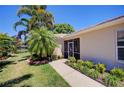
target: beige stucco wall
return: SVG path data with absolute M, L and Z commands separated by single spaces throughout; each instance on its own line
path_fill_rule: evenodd
M 64 48 L 64 39 L 60 37 L 56 39 L 58 40 L 56 41 L 58 44 L 58 46 L 61 50 L 63 54 Z
M 67 34 L 55 34 L 56 38 L 56 41 L 58 45 L 58 47 L 56 47 L 53 53 L 53 55 L 57 55 L 61 57 L 63 56 L 64 50 L 64 41 L 63 37 Z
M 77 38 L 80 38 L 80 58 L 89 59 L 94 60 L 98 62 L 101 62 L 109 64 L 114 64 L 118 63 L 116 61 L 116 32 L 120 30 L 124 30 L 124 23 L 122 24 L 121 24 L 105 28 L 94 31 L 89 32 L 82 34 L 81 34 L 78 36 L 66 38 L 65 40 Z

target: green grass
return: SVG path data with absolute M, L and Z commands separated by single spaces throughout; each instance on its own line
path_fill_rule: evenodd
M 32 66 L 28 65 L 28 63 L 26 61 L 28 57 L 29 56 L 30 56 L 28 52 L 22 52 L 17 54 L 13 57 L 11 57 L 3 62 L 0 62 L 0 84 L 1 88 L 3 85 L 3 87 L 7 86 L 14 87 L 68 87 L 69 85 L 53 68 L 48 64 L 36 66 Z

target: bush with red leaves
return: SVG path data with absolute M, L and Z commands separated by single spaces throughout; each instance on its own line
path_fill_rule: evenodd
M 48 62 L 48 60 L 44 60 L 34 61 L 31 59 L 29 61 L 29 65 L 36 65 L 47 64 Z

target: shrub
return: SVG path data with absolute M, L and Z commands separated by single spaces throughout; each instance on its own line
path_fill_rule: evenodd
M 114 75 L 122 80 L 124 80 L 124 73 L 123 69 L 119 68 L 115 68 L 113 69 L 109 72 L 113 75 Z
M 66 62 L 67 65 L 72 66 L 74 64 L 72 63 L 71 63 L 68 59 Z
M 81 66 L 82 68 L 82 63 L 76 63 L 77 65 L 77 70 L 80 70 Z
M 1 56 L 8 56 L 8 52 L 6 51 L 2 51 L 1 54 Z
M 89 68 L 93 68 L 94 65 L 93 62 L 89 61 L 87 61 L 83 63 L 83 65 L 88 67 Z
M 36 61 L 30 60 L 28 64 L 31 65 L 36 65 L 47 64 L 48 62 L 48 60 L 38 61 Z
M 83 74 L 88 75 L 89 75 L 90 68 L 89 68 L 86 66 L 84 66 L 81 71 Z
M 73 63 L 77 62 L 76 61 L 75 57 L 69 57 L 68 60 Z
M 72 63 L 72 67 L 76 69 L 78 68 L 77 65 L 77 63 Z
M 57 55 L 53 55 L 51 56 L 52 60 L 57 60 L 58 58 L 58 56 Z
M 85 64 L 86 62 L 82 60 L 77 60 L 77 63 L 79 63 L 83 66 L 85 66 Z
M 96 67 L 96 71 L 97 69 L 100 73 L 104 73 L 106 69 L 105 64 L 97 64 Z
M 94 79 L 98 79 L 99 75 L 100 75 L 98 71 L 94 69 L 91 69 L 89 72 L 90 77 L 92 77 Z
M 77 63 L 83 63 L 83 60 L 77 60 Z
M 109 86 L 118 86 L 119 84 L 119 78 L 115 77 L 117 76 L 112 75 L 108 74 L 110 75 L 107 75 L 104 79 L 106 85 Z
M 74 68 L 74 69 L 79 70 L 80 70 L 81 65 L 77 63 L 68 62 L 70 63 L 68 64 Z
M 14 39 L 16 38 L 13 38 L 7 35 L 8 34 L 0 33 L 0 57 L 7 57 L 9 53 L 13 53 L 15 51 L 16 47 L 15 40 Z
M 31 58 L 34 62 L 35 61 L 39 59 L 40 59 L 38 55 L 34 54 L 31 56 Z
M 81 73 L 83 69 L 83 66 L 82 65 L 79 69 Z

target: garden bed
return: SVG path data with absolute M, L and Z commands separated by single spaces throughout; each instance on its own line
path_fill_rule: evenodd
M 77 60 L 73 57 L 69 57 L 68 59 L 69 60 L 64 63 L 66 64 L 80 72 L 89 77 L 106 86 L 113 87 L 120 87 L 124 86 L 124 73 L 123 69 L 119 68 L 115 68 L 110 71 L 106 71 L 106 66 L 103 64 L 95 64 L 91 61 L 87 61 Z
M 38 65 L 45 64 L 49 63 L 49 61 L 44 59 L 45 60 L 35 60 L 35 61 L 31 59 L 29 59 L 28 62 L 29 65 Z
M 7 56 L 3 57 L 0 57 L 0 60 L 4 60 L 8 58 Z

